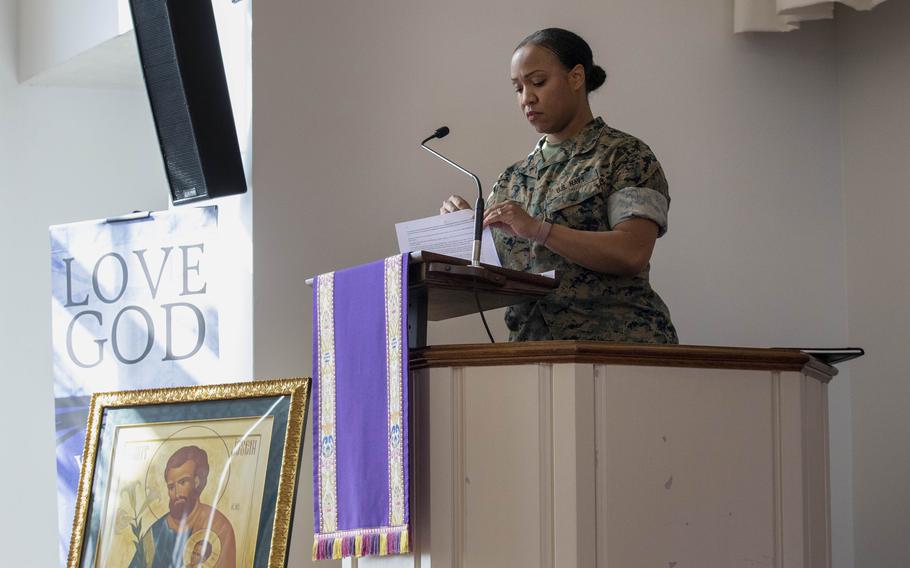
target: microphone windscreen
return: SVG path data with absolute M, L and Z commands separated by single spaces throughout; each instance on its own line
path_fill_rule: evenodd
M 442 138 L 448 135 L 450 131 L 448 127 L 446 126 L 442 126 L 435 131 L 435 137 L 438 138 Z

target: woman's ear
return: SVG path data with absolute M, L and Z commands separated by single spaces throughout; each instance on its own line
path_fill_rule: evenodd
M 585 90 L 586 84 L 586 80 L 584 68 L 582 64 L 578 64 L 568 72 L 568 78 L 571 88 L 576 91 L 581 90 Z

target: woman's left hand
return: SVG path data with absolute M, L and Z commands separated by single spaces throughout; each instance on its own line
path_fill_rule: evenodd
M 529 215 L 516 201 L 506 201 L 495 205 L 485 211 L 483 225 L 499 229 L 523 238 L 530 239 L 536 235 L 541 225 L 541 221 Z

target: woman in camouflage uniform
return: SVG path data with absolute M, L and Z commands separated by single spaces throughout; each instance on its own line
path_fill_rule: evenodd
M 497 250 L 505 268 L 531 272 L 557 271 L 560 286 L 543 299 L 508 308 L 506 319 L 512 341 L 570 339 L 663 343 L 679 342 L 666 305 L 649 285 L 649 262 L 656 239 L 666 232 L 669 201 L 667 182 L 660 164 L 648 146 L 635 137 L 607 126 L 601 118 L 593 118 L 587 94 L 604 84 L 606 73 L 594 64 L 591 49 L 582 38 L 566 30 L 551 28 L 532 33 L 514 51 L 511 62 L 511 77 L 520 107 L 531 125 L 543 136 L 528 157 L 506 169 L 495 184 L 483 224 L 493 228 Z M 453 195 L 443 203 L 441 214 L 471 207 L 462 197 Z

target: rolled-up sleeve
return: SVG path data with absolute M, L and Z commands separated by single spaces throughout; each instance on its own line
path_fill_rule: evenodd
M 666 233 L 668 226 L 668 215 L 669 203 L 667 197 L 657 190 L 646 187 L 627 187 L 614 192 L 607 198 L 607 205 L 608 221 L 611 228 L 622 222 L 632 218 L 643 218 L 653 221 L 658 227 L 658 238 Z
M 611 229 L 620 223 L 632 218 L 642 218 L 650 220 L 658 226 L 658 238 L 667 232 L 670 200 L 667 180 L 659 162 L 649 147 L 639 140 L 634 140 L 620 148 L 612 161 L 612 166 L 606 186 L 608 188 L 607 205 L 608 222 Z

